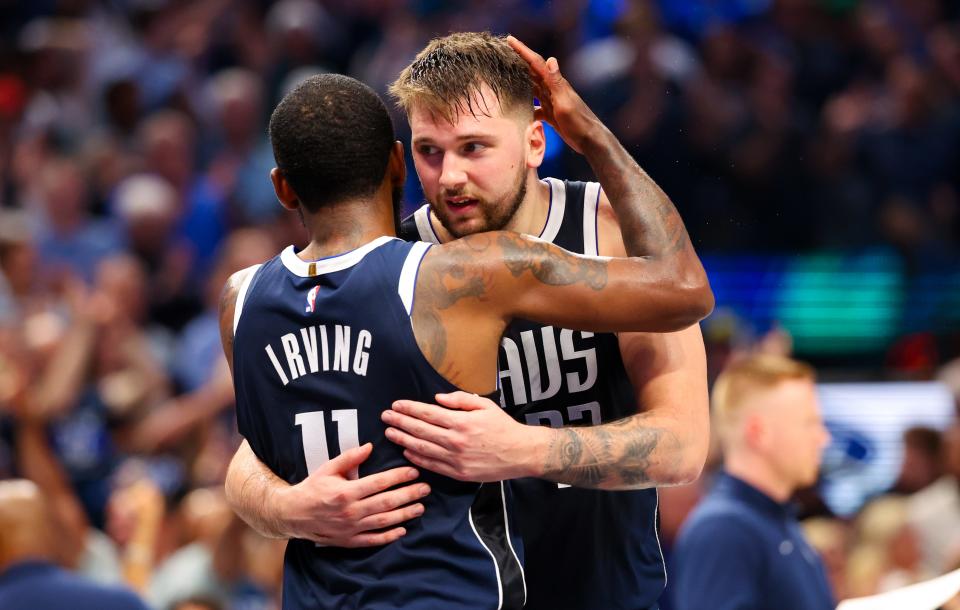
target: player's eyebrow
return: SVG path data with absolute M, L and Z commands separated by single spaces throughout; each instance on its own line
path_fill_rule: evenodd
M 462 134 L 455 137 L 455 140 L 459 142 L 473 140 L 486 140 L 488 141 L 498 139 L 494 134 L 479 132 Z M 412 144 L 415 146 L 427 144 L 435 144 L 434 139 L 426 136 L 421 136 L 413 139 Z

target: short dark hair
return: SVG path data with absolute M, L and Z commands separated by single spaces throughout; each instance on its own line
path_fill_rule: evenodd
M 372 89 L 355 79 L 340 74 L 322 74 L 308 78 L 284 97 L 273 112 L 269 124 L 269 134 L 277 166 L 308 211 L 315 212 L 321 207 L 349 199 L 372 196 L 382 182 L 395 138 L 391 119 L 384 103 Z
M 458 112 L 469 111 L 475 116 L 477 112 L 488 114 L 487 110 L 477 106 L 482 85 L 487 85 L 498 99 L 504 112 L 520 109 L 533 117 L 533 86 L 526 63 L 509 45 L 505 37 L 495 36 L 487 32 L 453 33 L 445 37 L 433 39 L 400 74 L 388 91 L 408 115 L 413 107 L 420 106 L 452 123 Z

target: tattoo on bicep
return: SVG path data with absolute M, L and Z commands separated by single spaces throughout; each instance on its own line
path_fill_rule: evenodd
M 509 235 L 500 235 L 497 241 L 504 253 L 504 263 L 514 276 L 518 277 L 529 270 L 537 280 L 547 285 L 560 286 L 582 283 L 594 290 L 601 290 L 606 286 L 608 279 L 607 261 L 572 255 L 544 242 L 538 242 Z
M 441 263 L 430 261 L 423 265 L 417 285 L 417 297 L 412 315 L 412 319 L 417 332 L 418 343 L 427 360 L 441 373 L 453 373 L 443 370 L 443 363 L 447 354 L 447 332 L 440 311 L 450 308 L 463 299 L 470 298 L 482 298 L 487 292 L 487 281 L 482 270 L 470 264 L 470 260 L 478 248 L 484 248 L 482 239 L 462 239 L 455 246 L 446 248 L 447 255 Z

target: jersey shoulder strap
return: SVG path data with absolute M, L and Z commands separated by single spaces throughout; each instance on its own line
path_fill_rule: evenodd
M 399 235 L 400 238 L 406 241 L 421 241 L 433 244 L 439 244 L 440 240 L 432 225 L 432 221 L 429 212 L 430 208 L 429 204 L 425 204 L 411 214 L 402 220 Z

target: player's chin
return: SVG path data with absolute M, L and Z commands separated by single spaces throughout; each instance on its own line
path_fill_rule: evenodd
M 492 230 L 488 223 L 479 218 L 470 218 L 452 222 L 449 227 L 450 233 L 459 238 L 475 234 L 487 232 Z

